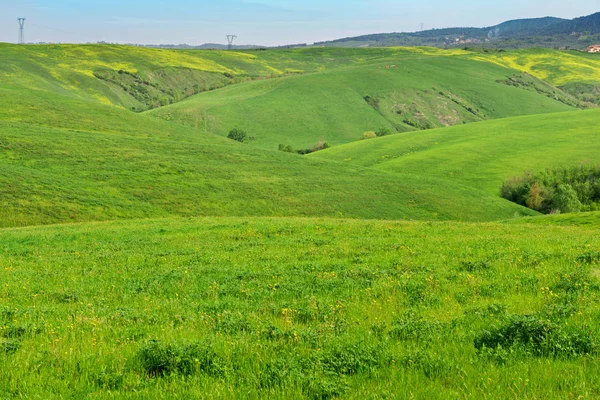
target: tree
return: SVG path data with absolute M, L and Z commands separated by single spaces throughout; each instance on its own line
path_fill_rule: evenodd
M 559 184 L 556 189 L 552 204 L 555 209 L 563 213 L 575 212 L 579 212 L 582 208 L 582 204 L 579 199 L 577 193 L 570 184 Z
M 230 139 L 243 143 L 247 141 L 247 136 L 246 132 L 240 129 L 236 128 L 234 128 L 229 132 L 228 137 Z
M 526 200 L 526 206 L 537 211 L 542 211 L 544 203 L 546 200 L 545 192 L 545 188 L 537 182 L 535 182 L 531 187 Z

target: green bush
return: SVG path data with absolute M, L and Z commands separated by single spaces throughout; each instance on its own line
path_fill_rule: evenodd
M 149 340 L 138 352 L 138 357 L 142 367 L 147 374 L 151 376 L 162 376 L 173 374 L 190 375 L 200 370 L 210 374 L 218 374 L 223 369 L 219 358 L 211 347 L 197 343 L 181 343 L 175 342 L 167 344 L 162 343 L 156 340 Z
M 531 316 L 512 316 L 500 327 L 486 331 L 474 339 L 474 347 L 479 351 L 502 349 L 520 348 L 529 354 L 537 356 L 575 356 L 595 353 L 598 349 L 597 342 L 589 333 L 575 330 L 565 331 L 557 324 L 529 315 Z
M 377 135 L 376 133 L 372 131 L 368 131 L 368 132 L 363 133 L 360 139 L 361 140 L 367 140 L 372 139 L 377 137 Z
M 247 141 L 247 133 L 241 129 L 235 128 L 229 132 L 228 137 L 230 139 L 243 143 Z
M 380 128 L 379 128 L 375 133 L 377 137 L 381 137 L 389 135 L 393 133 L 393 132 L 390 128 L 384 127 Z

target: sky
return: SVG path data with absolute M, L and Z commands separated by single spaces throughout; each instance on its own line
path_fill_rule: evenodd
M 238 35 L 237 44 L 278 45 L 316 42 L 372 33 L 417 31 L 425 23 L 425 29 L 452 27 L 487 27 L 512 19 L 551 16 L 571 18 L 587 15 L 600 11 L 600 2 L 596 0 L 498 0 L 494 1 L 468 0 L 328 0 L 106 0 L 99 1 L 75 0 L 0 0 L 0 42 L 15 42 L 19 39 L 17 18 L 26 17 L 25 42 L 56 42 L 75 43 L 103 41 L 117 43 L 161 44 L 183 44 L 224 43 L 226 34 Z

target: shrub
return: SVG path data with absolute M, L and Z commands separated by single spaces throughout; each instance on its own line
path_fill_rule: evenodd
M 381 137 L 389 135 L 393 133 L 393 132 L 390 128 L 384 127 L 380 128 L 379 128 L 375 133 L 377 137 Z
M 512 316 L 503 326 L 484 332 L 474 339 L 474 345 L 477 350 L 485 353 L 489 350 L 514 348 L 519 347 L 531 354 L 537 356 L 574 356 L 594 353 L 597 349 L 597 342 L 587 333 L 575 330 L 567 332 L 557 325 L 547 320 L 541 320 L 534 316 Z
M 590 251 L 592 252 L 587 252 L 578 256 L 577 259 L 578 262 L 588 264 L 596 264 L 600 263 L 600 252 L 598 251 Z
M 369 96 L 365 96 L 364 99 L 367 103 L 370 106 L 374 108 L 378 108 L 380 103 L 380 99 L 367 95 Z
M 298 154 L 303 155 L 309 154 L 314 152 L 330 148 L 331 146 L 327 141 L 321 140 L 310 148 L 308 149 L 302 149 L 294 150 L 291 145 L 287 145 L 280 144 L 278 148 L 280 151 L 294 153 L 294 152 Z
M 236 128 L 234 128 L 229 132 L 228 137 L 229 139 L 237 141 L 243 143 L 247 141 L 247 136 L 246 132 L 240 129 Z
M 391 358 L 386 348 L 381 344 L 369 344 L 362 342 L 356 343 L 347 343 L 333 346 L 323 354 L 322 363 L 325 370 L 339 375 L 353 375 L 362 372 L 367 372 L 375 368 L 380 367 L 389 363 Z
M 491 267 L 490 262 L 486 260 L 481 260 L 477 261 L 463 261 L 460 266 L 460 269 L 463 271 L 470 272 L 468 273 L 482 272 L 490 269 Z
M 138 357 L 143 368 L 148 375 L 153 376 L 163 376 L 175 373 L 185 375 L 190 375 L 199 370 L 212 374 L 220 372 L 223 368 L 219 358 L 211 347 L 197 343 L 179 343 L 175 342 L 167 344 L 162 343 L 156 340 L 149 340 L 138 352 Z
M 500 193 L 501 197 L 513 202 L 521 204 L 527 193 L 526 182 L 526 178 L 522 177 L 513 177 L 504 182 L 500 189 Z
M 372 131 L 368 131 L 368 132 L 363 133 L 360 139 L 361 140 L 365 140 L 372 139 L 377 137 L 377 135 L 376 133 Z
M 323 150 L 327 149 L 331 147 L 329 143 L 327 141 L 321 140 L 311 148 L 312 152 L 320 151 Z
M 12 354 L 14 353 L 20 348 L 21 344 L 18 340 L 14 339 L 2 339 L 4 340 L 0 340 L 0 352 L 2 352 L 6 354 Z

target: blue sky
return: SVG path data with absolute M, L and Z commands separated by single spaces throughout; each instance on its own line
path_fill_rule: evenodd
M 238 43 L 270 45 L 312 42 L 370 33 L 419 30 L 421 22 L 428 28 L 440 28 L 454 26 L 490 26 L 510 19 L 549 16 L 569 18 L 600 12 L 599 0 L 501 0 L 493 1 L 457 0 L 450 2 L 446 0 L 419 0 L 413 1 L 395 0 L 278 0 L 169 0 L 110 0 L 96 1 L 74 0 L 0 0 L 0 42 L 15 42 L 18 37 L 17 17 L 27 17 L 26 42 L 83 42 L 96 41 L 148 43 L 224 43 L 226 34 L 232 33 L 238 35 Z

